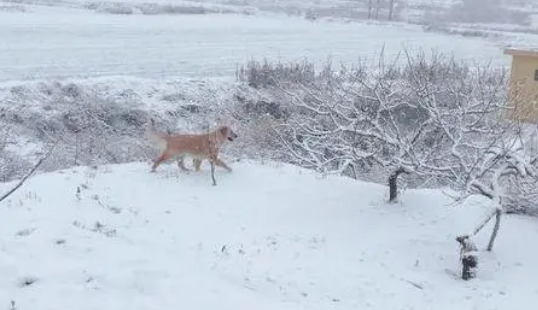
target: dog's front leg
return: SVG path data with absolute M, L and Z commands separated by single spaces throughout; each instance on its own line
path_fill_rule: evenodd
M 215 164 L 219 166 L 224 168 L 225 169 L 230 172 L 232 172 L 232 168 L 229 167 L 226 163 L 221 160 L 217 158 L 215 160 Z
M 215 162 L 214 160 L 210 160 L 211 173 L 212 183 L 213 186 L 216 186 L 215 171 Z

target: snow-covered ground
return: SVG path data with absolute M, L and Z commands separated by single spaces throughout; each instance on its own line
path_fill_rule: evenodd
M 321 21 L 311 22 L 300 18 L 271 14 L 251 16 L 240 14 L 158 14 L 154 15 L 132 14 L 128 15 L 102 13 L 80 8 L 27 5 L 20 4 L 25 11 L 0 10 L 0 81 L 44 78 L 42 79 L 126 75 L 155 78 L 192 77 L 233 77 L 236 67 L 251 58 L 288 61 L 306 58 L 322 64 L 331 56 L 335 63 L 343 62 L 356 62 L 358 58 L 367 57 L 374 60 L 384 45 L 386 57 L 390 59 L 405 48 L 413 51 L 419 49 L 429 52 L 432 48 L 447 54 L 453 54 L 458 59 L 481 63 L 490 61 L 495 65 L 508 65 L 509 57 L 503 55 L 501 47 L 483 39 L 469 38 L 422 31 L 420 27 L 408 25 L 370 25 L 358 23 L 330 22 Z
M 36 176 L 0 206 L 0 308 L 11 309 L 257 309 L 508 309 L 527 309 L 538 302 L 538 251 L 521 240 L 538 240 L 538 224 L 535 219 L 513 216 L 504 217 L 494 253 L 481 252 L 478 278 L 466 283 L 455 276 L 459 271 L 457 235 L 469 232 L 485 213 L 483 200 L 460 208 L 447 205 L 451 201 L 437 190 L 406 191 L 398 204 L 386 205 L 386 187 L 337 177 L 324 178 L 293 166 L 243 161 L 233 163 L 234 173 L 217 172 L 218 187 L 211 187 L 207 167 L 200 173 L 181 174 L 175 165 L 164 166 L 155 174 L 149 174 L 149 163 L 134 163 L 115 166 L 83 167 Z M 506 39 L 473 38 L 422 31 L 421 27 L 402 24 L 371 24 L 316 20 L 273 14 L 269 6 L 281 6 L 292 2 L 255 0 L 176 1 L 160 0 L 128 1 L 38 0 L 0 1 L 0 108 L 40 116 L 45 120 L 64 108 L 76 109 L 70 100 L 56 101 L 64 96 L 110 99 L 124 103 L 126 108 L 150 110 L 154 114 L 164 114 L 187 105 L 217 104 L 233 95 L 233 86 L 208 77 L 232 78 L 237 66 L 251 58 L 290 61 L 307 58 L 321 64 L 331 56 L 334 62 L 354 62 L 363 56 L 374 60 L 383 46 L 389 59 L 406 48 L 412 51 L 433 49 L 472 62 L 507 66 L 510 59 L 501 52 Z M 24 130 L 12 146 L 18 154 L 32 156 L 37 141 L 23 142 Z M 179 114 L 177 124 L 184 130 L 199 129 L 192 114 Z M 490 225 L 477 239 L 481 249 L 486 244 Z M 538 42 L 537 36 L 523 35 L 513 41 Z M 339 4 L 347 1 L 310 1 L 318 6 Z M 32 118 L 21 118 L 20 127 L 33 128 Z M 1 183 L 0 195 L 13 185 Z M 304 6 L 306 2 L 297 0 L 292 5 Z M 44 83 L 25 81 L 39 79 Z
M 399 204 L 385 205 L 387 189 L 382 186 L 336 177 L 321 178 L 313 173 L 290 166 L 255 162 L 234 162 L 232 174 L 218 170 L 216 187 L 211 186 L 207 166 L 199 173 L 181 174 L 175 165 L 165 165 L 154 174 L 149 173 L 148 162 L 95 168 L 84 167 L 36 176 L 10 198 L 2 203 L 0 222 L 0 307 L 8 309 L 13 300 L 17 309 L 234 309 L 485 309 L 527 309 L 538 302 L 537 266 L 538 251 L 524 240 L 538 239 L 538 223 L 533 219 L 506 215 L 493 253 L 480 252 L 481 261 L 477 279 L 465 283 L 454 276 L 459 272 L 457 234 L 468 232 L 485 210 L 477 205 L 462 207 L 448 206 L 449 200 L 438 191 L 426 190 L 405 192 Z M 477 239 L 481 250 L 486 244 L 489 225 Z M 9 188 L 9 184 L 1 184 L 1 193 Z

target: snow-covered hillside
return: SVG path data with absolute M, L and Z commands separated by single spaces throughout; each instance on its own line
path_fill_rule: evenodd
M 484 211 L 476 204 L 458 208 L 448 205 L 449 200 L 438 191 L 411 191 L 404 193 L 399 204 L 385 205 L 386 189 L 382 186 L 335 177 L 322 178 L 310 172 L 289 166 L 254 162 L 235 162 L 233 173 L 218 171 L 218 186 L 211 187 L 207 166 L 199 173 L 181 174 L 175 165 L 164 166 L 154 174 L 149 173 L 148 162 L 95 168 L 84 167 L 36 176 L 0 206 L 0 308 L 8 309 L 12 300 L 16 309 L 234 309 L 527 309 L 538 302 L 538 287 L 536 283 L 538 251 L 523 241 L 538 239 L 538 222 L 529 218 L 506 216 L 494 252 L 482 253 L 478 278 L 468 283 L 454 277 L 459 272 L 457 234 L 467 232 Z M 486 242 L 486 234 L 477 239 L 482 247 Z M 11 185 L 2 183 L 0 189 L 3 193 Z
M 355 63 L 358 58 L 376 59 L 383 46 L 388 60 L 406 48 L 412 51 L 419 49 L 429 52 L 432 48 L 447 54 L 454 54 L 455 58 L 483 63 L 491 61 L 495 65 L 508 65 L 509 57 L 503 55 L 500 47 L 484 39 L 469 38 L 422 31 L 422 27 L 407 25 L 371 25 L 358 23 L 330 22 L 323 21 L 311 22 L 301 18 L 266 14 L 251 16 L 240 14 L 112 14 L 70 7 L 26 5 L 22 2 L 22 11 L 14 9 L 0 9 L 0 81 L 27 79 L 44 79 L 126 75 L 154 78 L 191 77 L 203 78 L 220 76 L 233 77 L 236 67 L 251 58 L 288 61 L 299 60 L 305 57 L 317 63 L 323 63 L 330 57 L 336 62 Z M 476 57 L 476 51 L 480 51 L 480 57 Z

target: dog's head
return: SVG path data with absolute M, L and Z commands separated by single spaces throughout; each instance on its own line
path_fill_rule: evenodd
M 228 126 L 223 126 L 220 128 L 220 132 L 223 138 L 226 139 L 231 142 L 239 136 Z

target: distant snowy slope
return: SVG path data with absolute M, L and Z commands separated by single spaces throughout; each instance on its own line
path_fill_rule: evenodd
M 525 309 L 538 302 L 537 266 L 538 251 L 522 241 L 538 239 L 538 224 L 534 219 L 506 216 L 494 253 L 483 254 L 478 279 L 465 283 L 453 276 L 458 270 L 458 249 L 454 236 L 466 231 L 480 215 L 480 207 L 453 208 L 447 206 L 448 200 L 437 191 L 412 191 L 404 193 L 401 204 L 385 205 L 385 187 L 336 177 L 321 178 L 312 172 L 285 165 L 236 162 L 232 173 L 217 171 L 218 186 L 212 188 L 206 166 L 201 173 L 181 174 L 175 165 L 164 166 L 154 174 L 150 174 L 148 162 L 95 168 L 84 167 L 36 176 L 0 207 L 0 307 L 7 309 L 13 299 L 17 309 L 162 309 L 220 310 L 255 309 L 507 309 Z M 8 189 L 10 184 L 0 184 L 0 193 Z M 485 244 L 485 235 L 478 238 L 480 246 Z
M 458 59 L 480 62 L 492 61 L 494 65 L 507 65 L 509 59 L 500 48 L 485 40 L 423 32 L 419 26 L 388 25 L 384 26 L 338 22 L 310 22 L 300 18 L 274 15 L 249 16 L 238 14 L 167 14 L 161 15 L 105 14 L 87 10 L 63 7 L 27 5 L 24 12 L 0 9 L 0 81 L 24 79 L 88 77 L 122 75 L 156 78 L 184 76 L 191 77 L 233 77 L 237 64 L 242 64 L 251 58 L 290 61 L 306 57 L 315 62 L 321 63 L 332 57 L 336 65 L 341 61 L 355 63 L 361 56 L 373 61 L 384 45 L 386 55 L 390 60 L 405 47 L 412 51 L 420 48 L 428 52 L 432 49 L 453 55 Z

